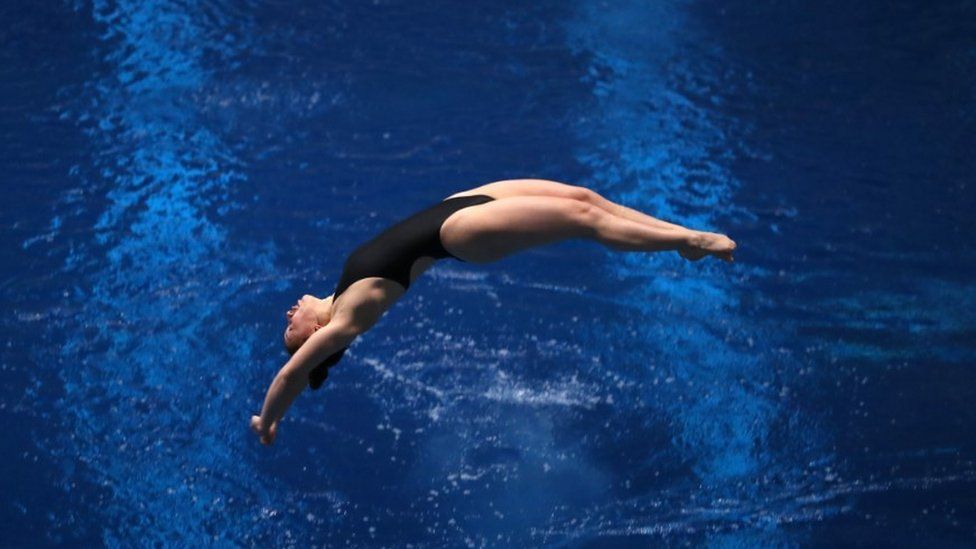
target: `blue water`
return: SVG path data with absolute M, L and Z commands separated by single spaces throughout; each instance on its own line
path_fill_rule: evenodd
M 207 1 L 15 2 L 0 5 L 0 107 L 2 371 L 0 461 L 0 540 L 3 546 L 554 546 L 963 546 L 976 544 L 976 291 L 976 215 L 976 6 L 971 2 L 744 2 L 740 1 L 414 2 Z M 284 309 L 301 293 L 329 294 L 346 253 L 387 224 L 447 195 L 491 180 L 540 176 L 585 185 L 610 198 L 684 225 L 730 234 L 739 244 L 736 263 L 685 262 L 673 254 L 623 254 L 578 240 L 540 248 L 488 265 L 439 262 L 348 354 L 322 391 L 302 394 L 282 423 L 275 446 L 261 447 L 247 426 L 286 355 L 280 343 Z

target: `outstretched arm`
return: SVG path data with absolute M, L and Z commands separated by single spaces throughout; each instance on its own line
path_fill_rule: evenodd
M 329 324 L 313 333 L 309 338 L 294 354 L 276 375 L 268 390 L 260 417 L 252 417 L 252 427 L 261 437 L 261 443 L 270 444 L 274 439 L 278 422 L 283 416 L 294 400 L 308 385 L 308 376 L 310 371 L 329 356 L 350 344 L 360 333 L 352 323 L 335 318 Z

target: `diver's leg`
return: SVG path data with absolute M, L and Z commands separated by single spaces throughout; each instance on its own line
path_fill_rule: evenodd
M 685 230 L 686 227 L 656 218 L 638 210 L 613 202 L 594 191 L 584 187 L 578 187 L 583 201 L 593 204 L 607 211 L 616 216 L 640 223 L 664 229 L 681 230 Z
M 498 199 L 519 196 L 547 196 L 577 200 L 591 204 L 619 217 L 654 227 L 681 230 L 685 227 L 658 219 L 647 214 L 609 200 L 589 188 L 543 179 L 513 179 L 498 181 L 486 184 L 453 196 L 472 194 L 487 194 Z
M 697 232 L 682 228 L 677 230 L 657 228 L 618 217 L 587 202 L 549 196 L 512 196 L 460 210 L 447 219 L 440 229 L 441 241 L 448 251 L 466 261 L 477 262 L 493 261 L 529 248 L 572 238 L 581 238 L 594 240 L 612 249 L 620 251 L 643 251 L 648 252 L 687 249 Z

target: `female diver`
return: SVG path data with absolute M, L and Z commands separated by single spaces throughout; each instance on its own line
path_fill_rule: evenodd
M 471 263 L 488 263 L 529 248 L 574 238 L 592 239 L 616 251 L 675 251 L 692 262 L 710 255 L 732 263 L 736 243 L 722 234 L 698 231 L 672 224 L 610 201 L 588 188 L 539 179 L 517 179 L 493 182 L 455 194 L 391 226 L 356 249 L 348 256 L 333 294 L 323 299 L 305 294 L 286 314 L 288 324 L 284 334 L 284 345 L 292 355 L 271 383 L 260 416 L 251 417 L 251 428 L 266 446 L 275 440 L 278 422 L 296 397 L 307 386 L 317 390 L 327 377 L 328 369 L 337 362 L 353 340 L 370 328 L 406 291 L 410 284 L 437 260 L 448 257 Z

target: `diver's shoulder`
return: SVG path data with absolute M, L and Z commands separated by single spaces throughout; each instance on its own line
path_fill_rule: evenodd
M 358 329 L 369 329 L 405 292 L 404 287 L 393 281 L 379 277 L 369 277 L 357 281 L 351 285 L 335 299 L 334 318 L 353 324 Z

